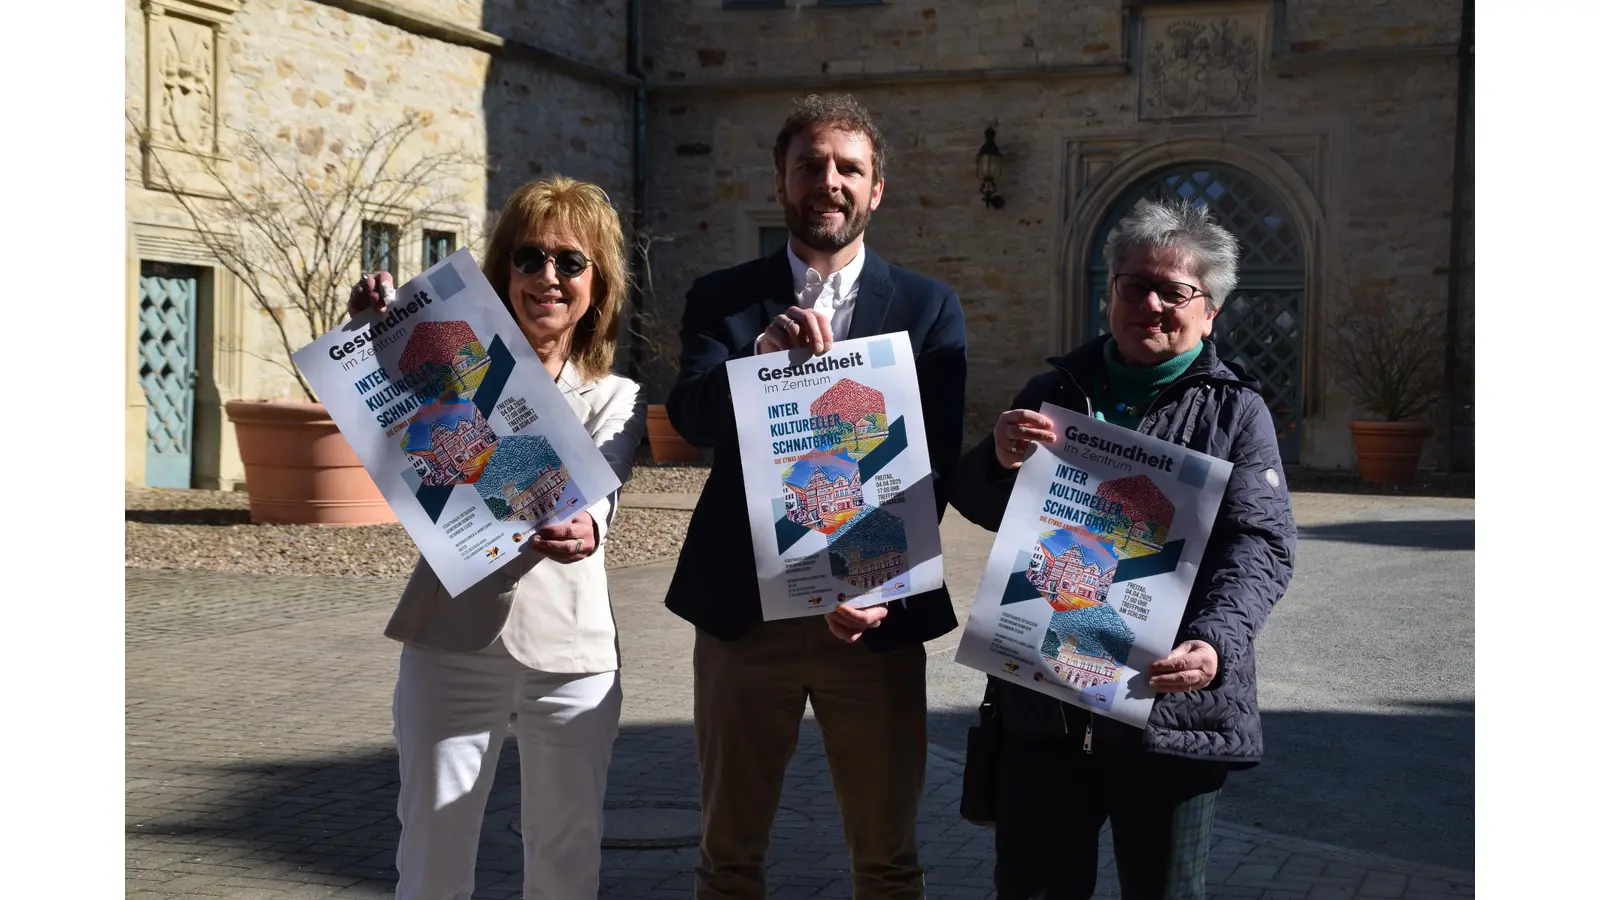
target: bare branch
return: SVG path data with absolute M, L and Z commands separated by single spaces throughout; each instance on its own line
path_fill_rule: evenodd
M 477 158 L 456 150 L 426 152 L 410 163 L 401 161 L 409 143 L 425 126 L 419 115 L 409 113 L 393 125 L 369 128 L 363 140 L 329 159 L 304 153 L 293 141 L 270 143 L 257 134 L 237 131 L 239 166 L 228 172 L 214 156 L 186 155 L 206 178 L 208 198 L 186 191 L 150 140 L 150 132 L 130 116 L 144 153 L 160 174 L 158 189 L 172 197 L 192 224 L 202 244 L 241 285 L 272 322 L 284 355 L 270 361 L 292 373 L 308 397 L 316 396 L 291 359 L 300 335 L 289 321 L 299 321 L 312 339 L 321 336 L 344 319 L 346 286 L 357 275 L 363 254 L 362 222 L 374 216 L 394 225 L 404 238 L 421 222 L 466 209 L 459 192 Z
M 1389 422 L 1411 419 L 1424 415 L 1442 394 L 1442 312 L 1433 305 L 1395 292 L 1389 285 L 1370 285 L 1343 289 L 1347 301 L 1331 326 L 1328 344 L 1331 360 L 1344 388 L 1365 410 Z

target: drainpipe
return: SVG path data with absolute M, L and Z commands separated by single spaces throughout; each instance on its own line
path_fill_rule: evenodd
M 1449 246 L 1444 374 L 1447 406 L 1447 426 L 1443 444 L 1445 471 L 1458 472 L 1465 468 L 1461 432 L 1465 430 L 1465 406 L 1460 383 L 1459 346 L 1462 297 L 1461 287 L 1463 268 L 1462 236 L 1465 211 L 1466 170 L 1470 141 L 1468 131 L 1473 112 L 1473 73 L 1474 13 L 1473 0 L 1463 0 L 1461 35 L 1457 53 L 1458 71 L 1458 90 Z
M 632 161 L 633 165 L 631 226 L 634 239 L 630 247 L 631 269 L 637 276 L 643 263 L 636 241 L 644 222 L 643 205 L 645 189 L 645 105 L 646 99 L 642 61 L 642 12 L 643 0 L 629 0 L 627 11 L 628 45 L 627 52 L 627 71 L 636 81 L 633 91 Z M 641 296 L 636 285 L 630 310 L 629 377 L 643 384 L 640 359 L 640 348 L 633 336 L 639 333 Z

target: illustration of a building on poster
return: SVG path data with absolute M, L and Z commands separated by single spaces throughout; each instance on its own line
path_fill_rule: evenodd
M 423 408 L 402 433 L 401 448 L 425 485 L 436 486 L 474 483 L 481 474 L 496 446 L 497 437 L 477 407 L 468 401 L 432 404 Z
M 787 518 L 796 524 L 831 534 L 863 508 L 864 502 L 859 466 L 846 454 L 815 452 L 799 459 L 784 470 L 782 480 Z
M 385 315 L 367 312 L 295 353 L 294 360 L 447 590 L 454 597 L 517 556 L 513 549 L 540 527 L 565 521 L 619 488 L 618 479 L 471 257 L 463 249 L 399 288 Z
M 1150 663 L 1170 653 L 1232 464 L 1047 404 L 1042 410 L 1054 423 L 1060 439 L 1056 445 L 1038 447 L 1020 469 L 956 657 L 958 662 L 1140 727 L 1147 721 L 1153 696 L 1142 683 Z
M 857 517 L 844 529 L 830 539 L 827 552 L 830 570 L 834 577 L 860 591 L 869 591 L 883 585 L 906 571 L 909 561 L 908 539 L 904 522 L 900 517 L 880 508 Z
M 572 480 L 566 466 L 545 437 L 538 435 L 506 437 L 476 484 L 477 492 L 495 518 L 504 521 L 540 522 L 551 519 L 558 511 L 584 507 L 583 497 Z
M 764 355 L 728 362 L 765 619 L 824 614 L 838 605 L 867 606 L 937 588 L 943 579 L 935 506 L 914 363 L 907 335 L 898 334 L 839 342 L 830 352 L 816 357 L 805 351 Z

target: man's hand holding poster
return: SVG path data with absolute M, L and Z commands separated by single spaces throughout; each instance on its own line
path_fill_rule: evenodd
M 957 662 L 1143 729 L 1154 699 L 1148 680 L 1149 665 L 1170 653 L 1232 467 L 1230 463 L 1045 403 L 1040 411 L 1054 423 L 1056 444 L 1039 444 L 1020 469 L 956 656 Z
M 944 581 L 936 509 L 913 355 L 907 334 L 901 333 L 837 342 L 828 353 L 813 356 L 809 350 L 765 354 L 726 363 L 739 434 L 739 443 L 764 619 L 769 620 L 824 614 L 842 604 L 857 607 L 872 606 L 936 588 Z

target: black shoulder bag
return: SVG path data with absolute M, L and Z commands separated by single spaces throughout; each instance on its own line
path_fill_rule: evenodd
M 978 711 L 978 725 L 969 727 L 962 793 L 959 811 L 962 818 L 974 824 L 985 827 L 993 827 L 995 820 L 996 778 L 999 764 L 1000 736 L 995 701 L 994 680 L 986 679 L 986 690 Z

